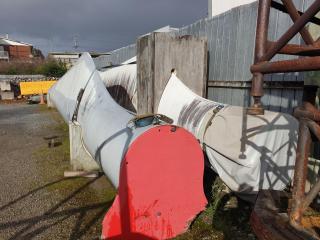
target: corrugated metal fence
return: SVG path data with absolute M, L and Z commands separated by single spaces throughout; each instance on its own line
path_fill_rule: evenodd
M 255 2 L 248 5 L 244 5 L 209 19 L 202 19 L 192 24 L 179 29 L 175 34 L 179 36 L 186 35 L 193 35 L 207 38 L 209 55 L 208 88 L 207 94 L 209 99 L 216 101 L 233 105 L 248 106 L 251 100 L 250 93 L 250 81 L 251 79 L 250 66 L 253 62 L 254 55 L 255 37 L 258 3 Z M 289 73 L 287 74 L 274 74 L 266 76 L 267 84 L 266 83 L 265 95 L 262 100 L 267 109 L 274 111 L 278 111 L 291 113 L 293 108 L 301 102 L 302 94 L 302 84 L 305 74 Z M 276 40 L 292 25 L 292 21 L 288 15 L 272 8 L 270 17 L 269 40 Z M 136 49 L 134 44 L 129 46 L 113 51 L 111 56 L 107 56 L 108 60 L 114 64 L 118 64 L 136 55 Z M 311 0 L 293 0 L 298 8 L 303 12 L 313 1 Z M 280 55 L 275 57 L 274 60 L 280 60 L 289 59 L 293 57 Z M 297 36 L 289 43 L 300 43 L 301 37 Z
M 131 45 L 112 51 L 110 55 L 102 56 L 94 60 L 97 67 L 98 68 L 105 67 L 106 63 L 108 63 L 111 65 L 118 65 L 131 58 L 135 56 L 136 56 L 136 44 L 131 44 Z

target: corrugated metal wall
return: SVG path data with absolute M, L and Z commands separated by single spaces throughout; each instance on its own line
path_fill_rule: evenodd
M 193 24 L 180 29 L 178 35 L 184 35 L 188 34 L 207 37 L 208 41 L 209 59 L 209 71 L 208 78 L 210 87 L 210 81 L 250 81 L 252 76 L 250 72 L 250 66 L 253 62 L 254 56 L 255 34 L 257 16 L 258 2 L 236 8 L 210 19 L 203 19 Z M 302 90 L 293 88 L 275 89 L 269 88 L 265 90 L 265 95 L 262 100 L 267 109 L 274 111 L 278 111 L 291 113 L 293 108 L 301 102 L 302 94 Z M 248 106 L 251 100 L 249 88 L 240 88 L 208 87 L 208 98 L 215 101 L 235 105 Z M 276 40 L 292 25 L 292 21 L 288 15 L 272 8 L 270 16 L 269 33 L 269 40 Z M 265 77 L 266 81 L 304 81 L 304 74 L 292 73 L 286 74 L 272 74 Z M 294 2 L 299 9 L 303 11 L 314 1 L 310 0 L 294 0 Z M 289 56 L 279 55 L 272 60 L 283 60 L 293 58 Z M 299 35 L 289 42 L 299 44 L 301 40 Z
M 207 93 L 209 99 L 216 101 L 233 105 L 246 106 L 250 105 L 251 98 L 249 87 L 210 87 L 212 81 L 250 81 L 252 76 L 250 72 L 250 67 L 253 62 L 254 57 L 255 35 L 257 16 L 258 2 L 247 5 L 244 5 L 209 19 L 202 19 L 190 25 L 183 27 L 175 34 L 179 36 L 186 35 L 192 35 L 206 37 L 208 40 L 209 62 L 208 75 L 209 85 Z M 293 108 L 301 102 L 302 94 L 302 90 L 298 88 L 269 88 L 265 90 L 265 95 L 262 100 L 267 109 L 274 111 L 278 111 L 291 113 Z M 292 21 L 288 15 L 273 9 L 271 11 L 269 29 L 269 39 L 275 41 L 292 25 Z M 114 64 L 120 63 L 136 55 L 136 49 L 134 44 L 129 46 L 113 51 L 111 56 L 107 56 L 108 60 Z M 286 74 L 272 74 L 265 77 L 266 81 L 304 81 L 304 74 L 292 73 Z M 297 7 L 302 11 L 306 10 L 313 0 L 293 0 Z M 273 60 L 281 60 L 293 58 L 288 56 L 278 55 Z M 301 37 L 297 36 L 289 43 L 300 43 Z
M 131 44 L 131 45 L 115 50 L 111 52 L 111 55 L 102 56 L 95 59 L 94 60 L 96 65 L 98 69 L 106 66 L 106 63 L 110 63 L 110 65 L 118 65 L 127 60 L 135 56 L 136 56 L 136 44 Z

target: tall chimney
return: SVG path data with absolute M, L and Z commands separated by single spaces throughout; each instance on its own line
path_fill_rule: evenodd
M 6 39 L 9 39 L 9 34 L 6 34 Z

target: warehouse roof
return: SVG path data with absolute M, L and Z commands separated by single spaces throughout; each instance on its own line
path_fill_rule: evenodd
M 30 44 L 18 41 L 7 39 L 9 38 L 0 37 L 0 45 L 4 45 L 17 46 L 33 46 Z

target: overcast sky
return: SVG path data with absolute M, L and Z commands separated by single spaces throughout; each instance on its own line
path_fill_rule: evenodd
M 77 37 L 80 51 L 108 51 L 122 47 L 135 42 L 137 36 L 147 33 L 151 31 L 167 25 L 174 27 L 181 27 L 207 16 L 207 0 L 0 0 L 0 35 L 9 34 L 9 38 L 27 42 L 32 44 L 46 53 L 49 51 L 58 51 L 73 50 L 73 39 Z

